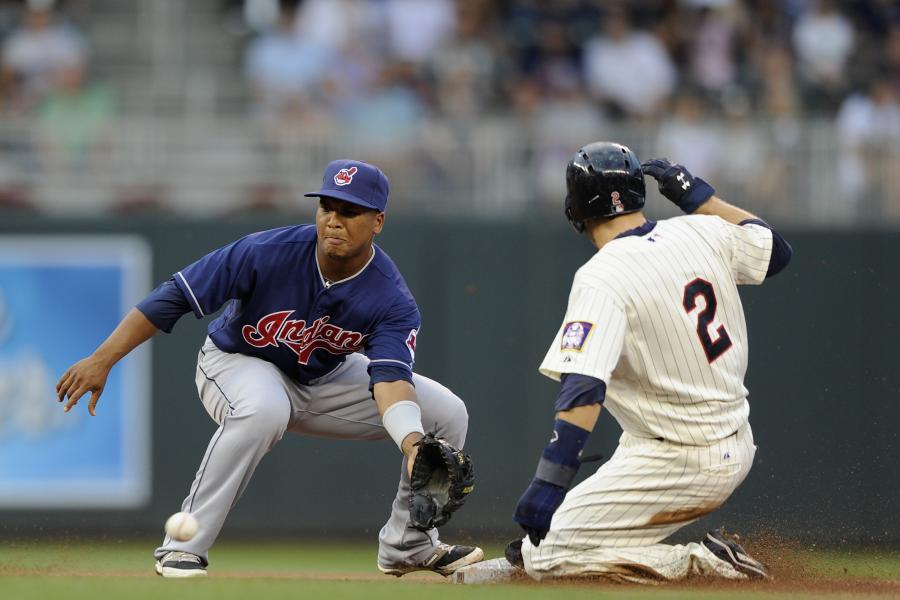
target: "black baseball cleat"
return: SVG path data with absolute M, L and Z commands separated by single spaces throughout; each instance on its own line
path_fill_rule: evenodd
M 730 564 L 739 572 L 751 579 L 766 580 L 771 580 L 772 576 L 766 566 L 752 557 L 735 541 L 727 538 L 722 530 L 713 530 L 709 532 L 701 543 L 718 558 Z
M 505 558 L 510 564 L 520 569 L 524 569 L 524 562 L 521 549 L 523 541 L 522 539 L 515 539 L 508 543 L 505 549 Z
M 182 578 L 203 577 L 207 576 L 206 565 L 205 561 L 199 556 L 190 553 L 178 551 L 170 551 L 160 558 L 156 563 L 155 567 L 157 574 L 167 578 Z
M 433 554 L 420 564 L 384 566 L 378 563 L 378 568 L 382 573 L 399 577 L 410 572 L 421 571 L 431 571 L 446 577 L 453 574 L 456 570 L 483 560 L 484 554 L 481 548 L 468 546 L 443 544 L 439 543 Z

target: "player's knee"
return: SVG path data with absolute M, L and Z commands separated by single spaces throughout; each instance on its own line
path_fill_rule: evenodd
M 529 576 L 535 579 L 540 580 L 550 575 L 554 564 L 558 562 L 552 559 L 553 554 L 552 543 L 545 538 L 538 547 L 531 544 L 527 536 L 523 541 L 521 549 L 522 559 L 525 569 Z M 566 552 L 571 554 L 571 550 Z
M 462 447 L 464 443 L 468 427 L 469 418 L 467 409 L 464 402 L 452 392 L 447 399 L 447 407 L 445 411 L 445 423 L 443 423 L 444 437 L 453 444 L 458 447 Z
M 246 414 L 246 420 L 251 427 L 262 436 L 280 439 L 287 427 L 290 417 L 290 405 L 287 401 L 284 404 L 275 402 L 268 402 L 259 404 Z
M 526 537 L 523 541 L 521 548 L 521 558 L 524 567 L 528 573 L 533 577 L 541 572 L 541 562 L 536 560 L 540 553 L 536 551 L 536 547 L 532 545 Z
M 466 405 L 460 398 L 454 396 L 456 403 L 456 415 L 455 420 L 464 433 L 468 428 L 469 417 Z
M 426 432 L 434 432 L 458 448 L 463 446 L 468 426 L 468 413 L 464 402 L 450 390 L 442 386 L 433 386 L 423 386 L 419 398 L 422 414 L 422 424 Z

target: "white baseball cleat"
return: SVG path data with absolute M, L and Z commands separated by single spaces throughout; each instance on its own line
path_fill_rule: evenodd
M 202 558 L 196 555 L 190 553 L 178 551 L 172 551 L 167 553 L 157 561 L 155 567 L 157 574 L 167 578 L 184 578 L 203 577 L 207 576 L 206 566 Z

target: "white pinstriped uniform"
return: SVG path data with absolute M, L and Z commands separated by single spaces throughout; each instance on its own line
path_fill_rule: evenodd
M 755 450 L 748 419 L 747 391 L 743 384 L 748 354 L 746 325 L 737 285 L 763 283 L 772 251 L 772 231 L 756 224 L 734 225 L 714 216 L 690 215 L 660 221 L 648 234 L 622 237 L 609 242 L 576 272 L 564 321 L 539 370 L 557 381 L 563 373 L 579 373 L 607 382 L 605 407 L 624 429 L 617 452 L 599 470 L 569 492 L 553 518 L 548 536 L 535 549 L 526 537 L 522 548 L 527 572 L 536 578 L 595 573 L 628 580 L 679 579 L 691 573 L 713 573 L 737 578 L 740 574 L 716 559 L 700 544 L 672 546 L 658 543 L 684 525 L 717 508 L 749 473 Z

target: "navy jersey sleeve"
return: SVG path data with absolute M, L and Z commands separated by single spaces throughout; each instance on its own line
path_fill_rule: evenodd
M 158 287 L 135 307 L 142 312 L 155 327 L 167 333 L 171 332 L 175 324 L 181 316 L 192 311 L 191 305 L 173 279 L 169 279 Z
M 600 379 L 575 373 L 562 373 L 561 378 L 562 384 L 554 408 L 556 412 L 566 411 L 578 407 L 604 403 L 606 390 L 606 383 Z
M 216 312 L 227 300 L 240 299 L 248 295 L 253 288 L 255 279 L 255 272 L 253 266 L 253 252 L 254 246 L 250 235 L 212 252 L 175 274 L 173 279 L 184 295 L 197 319 Z
M 405 299 L 394 304 L 381 322 L 367 340 L 366 353 L 370 360 L 369 370 L 371 387 L 376 383 L 403 380 L 412 383 L 412 376 L 416 341 L 420 324 L 420 315 L 415 302 L 410 299 Z

